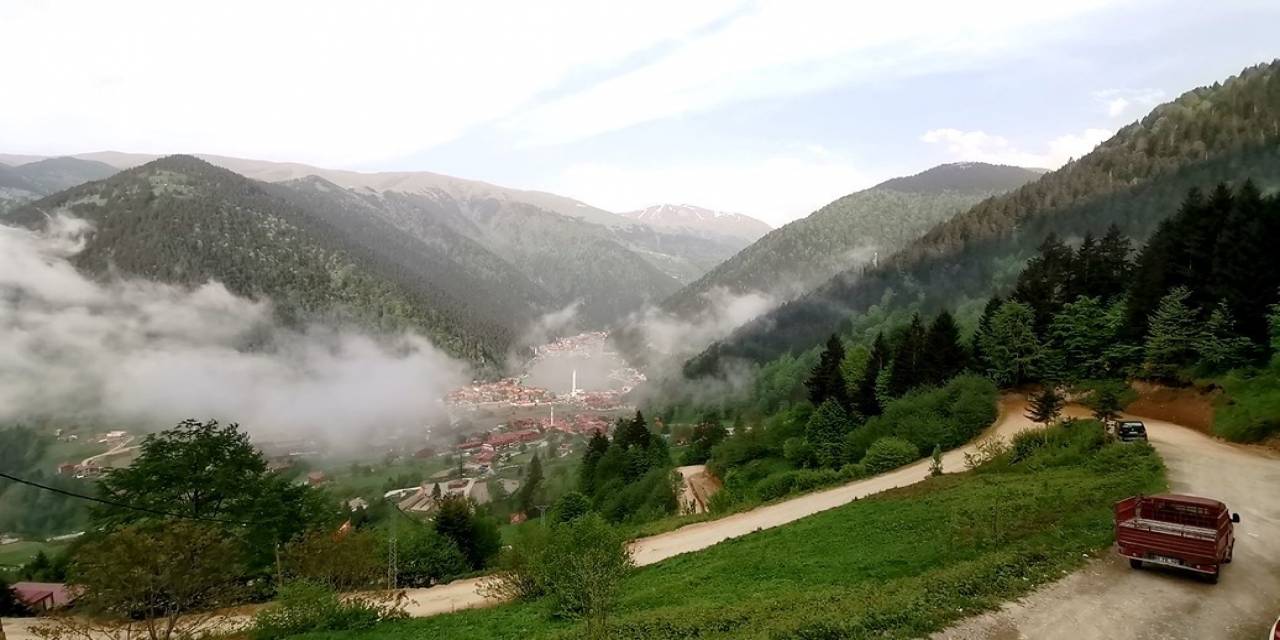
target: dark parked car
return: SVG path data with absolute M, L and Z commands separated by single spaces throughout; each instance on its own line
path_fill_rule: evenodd
M 1145 442 L 1148 438 L 1144 423 L 1137 421 L 1123 421 L 1118 424 L 1116 428 L 1116 434 L 1118 439 L 1123 442 L 1129 442 L 1141 440 Z

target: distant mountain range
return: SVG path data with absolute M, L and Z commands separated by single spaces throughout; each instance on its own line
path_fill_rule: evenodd
M 619 215 L 657 227 L 685 230 L 742 239 L 748 242 L 753 242 L 773 229 L 767 223 L 743 214 L 713 210 L 689 204 L 661 204 L 634 211 L 624 212 Z
M 1042 170 L 977 163 L 959 163 L 938 166 L 913 176 L 896 178 L 836 200 L 813 213 L 772 231 L 666 300 L 662 306 L 681 315 L 696 314 L 709 304 L 707 294 L 719 288 L 735 294 L 761 292 L 783 300 L 801 294 L 840 271 L 874 261 L 879 254 L 886 257 L 936 224 L 957 214 L 981 200 L 1011 190 L 1040 177 Z
M 860 264 L 844 269 L 804 295 L 750 322 L 688 363 L 686 373 L 697 376 L 714 373 L 725 360 L 761 362 L 811 348 L 875 306 L 881 316 L 944 308 L 959 310 L 962 317 L 976 315 L 988 295 L 1000 291 L 1050 232 L 1071 240 L 1089 232 L 1101 235 L 1111 223 L 1136 241 L 1144 241 L 1160 222 L 1175 212 L 1191 187 L 1208 188 L 1219 182 L 1237 183 L 1250 178 L 1266 191 L 1280 187 L 1280 60 L 1250 68 L 1223 82 L 1189 91 L 1121 130 L 1086 155 L 1004 195 L 986 199 L 936 225 L 873 265 Z M 952 183 L 948 180 L 926 180 L 927 185 Z M 719 268 L 703 278 L 716 278 Z
M 68 157 L 34 159 L 18 156 L 14 157 L 0 157 L 0 212 L 18 205 L 83 183 L 108 177 L 116 172 L 116 168 L 101 162 Z M 19 161 L 12 164 L 4 163 L 5 159 Z

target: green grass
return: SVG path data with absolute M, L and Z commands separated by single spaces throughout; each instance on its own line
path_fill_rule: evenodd
M 1213 432 L 1225 439 L 1238 442 L 1258 442 L 1280 432 L 1280 363 L 1273 363 L 1271 367 L 1258 371 L 1234 371 L 1216 380 L 1224 389 L 1224 394 L 1215 411 Z
M 1067 573 L 1111 543 L 1113 501 L 1137 493 L 1163 489 L 1163 468 L 1153 450 L 1147 445 L 1108 445 L 1092 451 L 1102 439 L 1067 434 L 1044 441 L 1045 450 L 1013 465 L 1007 458 L 978 471 L 936 478 L 835 509 L 638 570 L 626 582 L 618 611 L 611 621 L 611 637 L 639 639 L 706 638 L 906 638 L 924 636 L 957 619 L 990 608 Z M 551 618 L 541 603 L 533 602 L 383 624 L 368 631 L 314 635 L 311 640 L 365 640 L 469 638 L 574 638 L 582 632 L 577 623 Z
M 60 549 L 69 543 L 65 541 L 57 542 L 24 541 L 0 545 L 0 568 L 16 568 L 31 560 L 39 551 L 43 551 L 51 557 Z

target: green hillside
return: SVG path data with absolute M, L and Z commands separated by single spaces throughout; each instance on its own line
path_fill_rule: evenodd
M 340 224 L 328 213 L 300 207 L 271 193 L 266 186 L 189 156 L 170 156 L 118 174 L 109 179 L 70 189 L 13 211 L 7 218 L 33 227 L 43 223 L 47 212 L 64 211 L 92 222 L 96 228 L 84 249 L 73 259 L 78 267 L 95 275 L 115 271 L 152 280 L 190 286 L 217 279 L 238 295 L 271 299 L 281 320 L 295 324 L 323 318 L 350 321 L 377 330 L 418 330 L 447 352 L 480 363 L 500 361 L 517 332 L 500 310 L 473 301 L 493 298 L 484 294 L 488 284 L 424 245 L 398 242 L 395 230 L 370 218 L 364 228 Z M 447 277 L 423 279 L 423 273 L 444 269 Z
M 987 197 L 1006 192 L 1039 177 L 1039 172 L 1023 168 L 975 163 L 961 163 L 938 166 L 914 176 L 898 178 L 840 198 L 804 218 L 774 230 L 668 299 L 663 306 L 680 313 L 699 312 L 706 304 L 705 294 L 720 287 L 734 293 L 765 292 L 789 299 L 845 269 L 872 261 L 877 254 L 886 257 L 932 226 L 959 213 Z
M 1280 61 L 1249 68 L 1223 83 L 1192 90 L 1123 129 L 1086 156 L 1004 196 L 991 198 L 938 226 L 876 266 L 844 271 L 809 293 L 748 324 L 689 363 L 686 372 L 701 376 L 715 371 L 724 358 L 742 358 L 759 362 L 814 346 L 845 321 L 878 305 L 879 313 L 910 307 L 931 311 L 985 297 L 1011 283 L 1022 263 L 1050 230 L 1070 239 L 1114 223 L 1134 240 L 1143 241 L 1162 219 L 1174 212 L 1190 187 L 1212 188 L 1214 184 L 1252 178 L 1265 190 L 1280 182 L 1280 159 L 1276 147 L 1280 134 Z

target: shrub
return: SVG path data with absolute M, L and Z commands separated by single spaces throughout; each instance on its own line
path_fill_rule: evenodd
M 453 540 L 424 525 L 398 523 L 396 531 L 398 582 L 395 586 L 428 587 L 465 573 L 469 570 L 466 559 Z
M 378 621 L 404 617 L 403 609 L 398 602 L 381 603 L 371 598 L 342 598 L 332 589 L 320 584 L 306 581 L 296 581 L 285 585 L 279 590 L 277 602 L 256 614 L 250 634 L 254 640 L 274 640 L 308 632 L 362 630 L 372 628 Z
M 1215 413 L 1213 429 L 1215 434 L 1234 442 L 1258 442 L 1280 432 L 1280 393 L 1275 392 L 1280 386 L 1280 353 L 1276 364 L 1258 373 L 1239 371 L 1232 372 L 1220 380 L 1225 392 Z
M 904 439 L 895 437 L 885 437 L 877 440 L 871 444 L 861 462 L 869 474 L 878 474 L 901 466 L 920 458 L 919 448 L 914 444 Z
M 798 471 L 792 470 L 773 474 L 758 482 L 754 489 L 756 495 L 763 501 L 768 501 L 783 497 L 791 493 L 795 487 Z
M 847 481 L 855 480 L 865 478 L 868 474 L 865 466 L 858 463 L 850 463 L 842 466 L 839 472 L 842 480 Z
M 802 470 L 796 471 L 792 492 L 804 492 L 819 488 L 830 486 L 839 483 L 842 479 L 840 473 L 832 469 L 821 469 L 807 470 Z
M 591 507 L 589 499 L 582 493 L 575 491 L 570 491 L 557 500 L 552 509 L 552 519 L 557 522 L 567 522 L 587 514 Z

